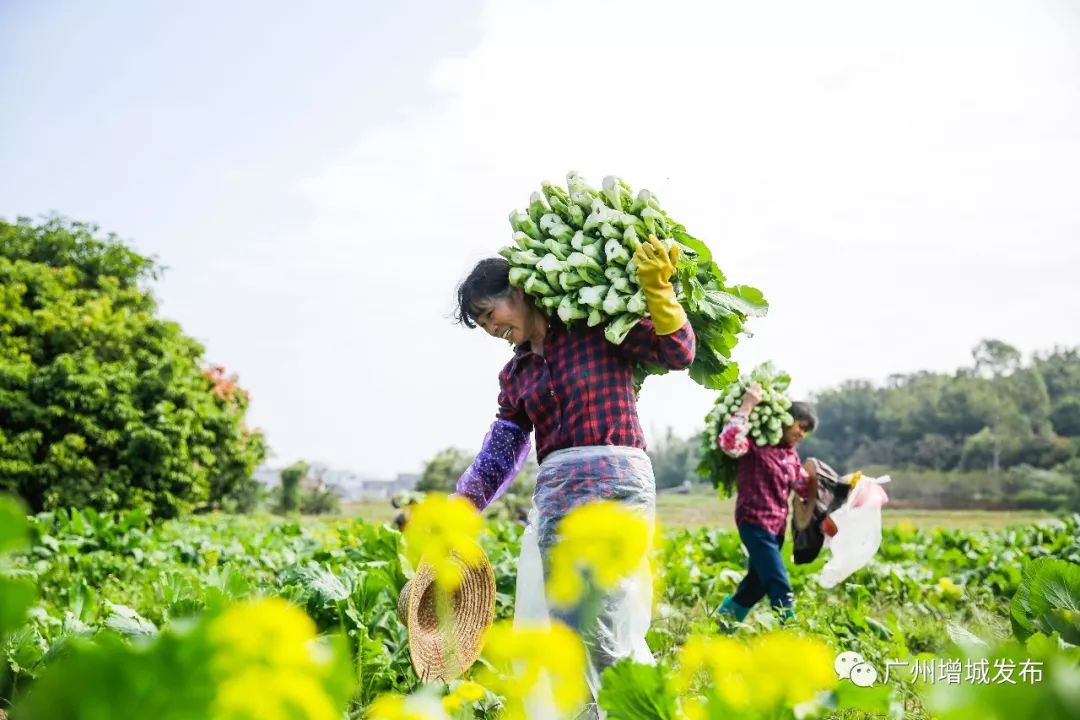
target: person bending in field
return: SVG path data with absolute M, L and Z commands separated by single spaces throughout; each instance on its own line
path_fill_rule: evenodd
M 800 460 L 796 447 L 816 426 L 818 417 L 809 403 L 794 402 L 788 411 L 795 423 L 784 428 L 780 443 L 775 446 L 759 446 L 748 436 L 750 412 L 762 399 L 762 387 L 756 383 L 748 389 L 739 409 L 720 432 L 716 442 L 724 453 L 738 459 L 735 519 L 740 537 L 749 555 L 748 570 L 734 594 L 726 596 L 719 610 L 721 621 L 725 623 L 732 618 L 741 622 L 757 602 L 768 595 L 772 608 L 786 620 L 794 616 L 793 593 L 781 554 L 787 522 L 789 497 L 792 490 L 801 498 L 807 498 L 809 477 Z

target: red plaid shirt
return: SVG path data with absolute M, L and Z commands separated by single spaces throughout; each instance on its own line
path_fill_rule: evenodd
M 514 356 L 501 371 L 498 418 L 514 422 L 527 433 L 534 430 L 539 463 L 551 452 L 562 448 L 603 445 L 645 448 L 644 436 L 637 413 L 633 384 L 634 365 L 640 362 L 676 370 L 688 367 L 694 359 L 695 337 L 689 322 L 673 334 L 658 336 L 651 321 L 646 318 L 634 326 L 619 346 L 606 341 L 602 326 L 588 328 L 583 325 L 568 329 L 556 315 L 549 319 L 541 355 L 533 352 L 529 343 L 519 346 Z
M 801 497 L 806 497 L 808 477 L 795 447 L 785 444 L 761 447 L 757 445 L 747 435 L 749 427 L 745 416 L 734 415 L 717 438 L 719 448 L 730 456 L 738 459 L 737 472 L 737 495 L 735 511 L 736 524 L 750 523 L 762 527 L 776 535 L 783 534 L 787 521 L 789 496 L 793 490 Z

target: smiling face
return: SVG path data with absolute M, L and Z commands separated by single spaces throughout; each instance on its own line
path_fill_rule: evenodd
M 513 288 L 508 294 L 478 299 L 473 304 L 476 324 L 493 337 L 507 341 L 516 346 L 523 344 L 530 336 L 534 311 L 525 301 L 523 292 L 518 288 Z
M 794 446 L 801 442 L 810 433 L 805 422 L 797 422 L 783 429 L 782 442 Z

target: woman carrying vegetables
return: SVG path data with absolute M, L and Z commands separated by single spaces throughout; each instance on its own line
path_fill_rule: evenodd
M 739 534 L 749 556 L 747 573 L 734 594 L 726 596 L 719 610 L 721 621 L 731 617 L 741 622 L 757 602 L 767 595 L 773 608 L 785 619 L 793 616 L 793 594 L 781 553 L 787 521 L 789 496 L 793 490 L 801 499 L 808 495 L 808 474 L 801 463 L 796 447 L 816 426 L 817 418 L 811 404 L 793 402 L 788 411 L 794 422 L 783 428 L 779 445 L 760 445 L 748 436 L 750 414 L 762 398 L 762 386 L 755 382 L 746 392 L 740 407 L 720 432 L 716 442 L 724 453 L 738 459 L 735 518 Z
M 651 580 L 642 580 L 631 588 L 625 583 L 604 598 L 597 613 L 549 611 L 543 588 L 547 554 L 556 541 L 556 525 L 571 509 L 601 499 L 620 502 L 653 518 L 655 511 L 655 481 L 636 407 L 633 379 L 634 366 L 641 363 L 675 369 L 687 368 L 694 360 L 695 336 L 671 284 L 679 251 L 676 244 L 670 251 L 653 236 L 636 250 L 634 257 L 651 318 L 637 323 L 619 346 L 606 340 L 603 327 L 566 326 L 555 313 L 549 317 L 522 290 L 509 284 L 510 263 L 500 257 L 481 261 L 458 288 L 457 321 L 469 328 L 477 327 L 515 346 L 515 354 L 501 372 L 497 417 L 473 463 L 457 483 L 457 492 L 482 510 L 506 490 L 522 466 L 530 449 L 530 433 L 535 433 L 539 467 L 529 526 L 522 541 L 515 612 L 517 619 L 540 620 L 538 613 L 563 621 L 579 632 L 589 651 L 588 681 L 595 702 L 588 712 L 596 716 L 595 697 L 601 672 L 623 656 L 650 663 L 652 658 L 644 639 L 651 620 Z

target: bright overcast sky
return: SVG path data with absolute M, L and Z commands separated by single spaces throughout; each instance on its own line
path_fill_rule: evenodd
M 1080 342 L 1080 9 L 1070 0 L 850 2 L 617 2 L 489 0 L 380 3 L 200 2 L 130 2 L 0 3 L 0 218 L 55 211 L 114 231 L 170 268 L 155 290 L 165 313 L 206 345 L 208 360 L 236 371 L 253 396 L 252 422 L 267 432 L 277 466 L 301 457 L 380 476 L 415 470 L 441 446 L 477 448 L 494 415 L 498 371 L 511 352 L 505 343 L 450 324 L 454 287 L 476 260 L 510 242 L 507 215 L 546 179 L 560 180 L 573 168 L 597 184 L 609 173 L 655 191 L 670 214 L 711 245 L 729 279 L 762 288 L 773 307 L 735 352 L 744 368 L 771 358 L 794 375 L 796 394 L 807 394 L 853 377 L 881 381 L 894 372 L 956 369 L 981 337 L 1000 337 L 1027 352 Z M 684 437 L 698 429 L 712 399 L 683 374 L 648 381 L 638 410 L 652 438 L 668 426 Z

